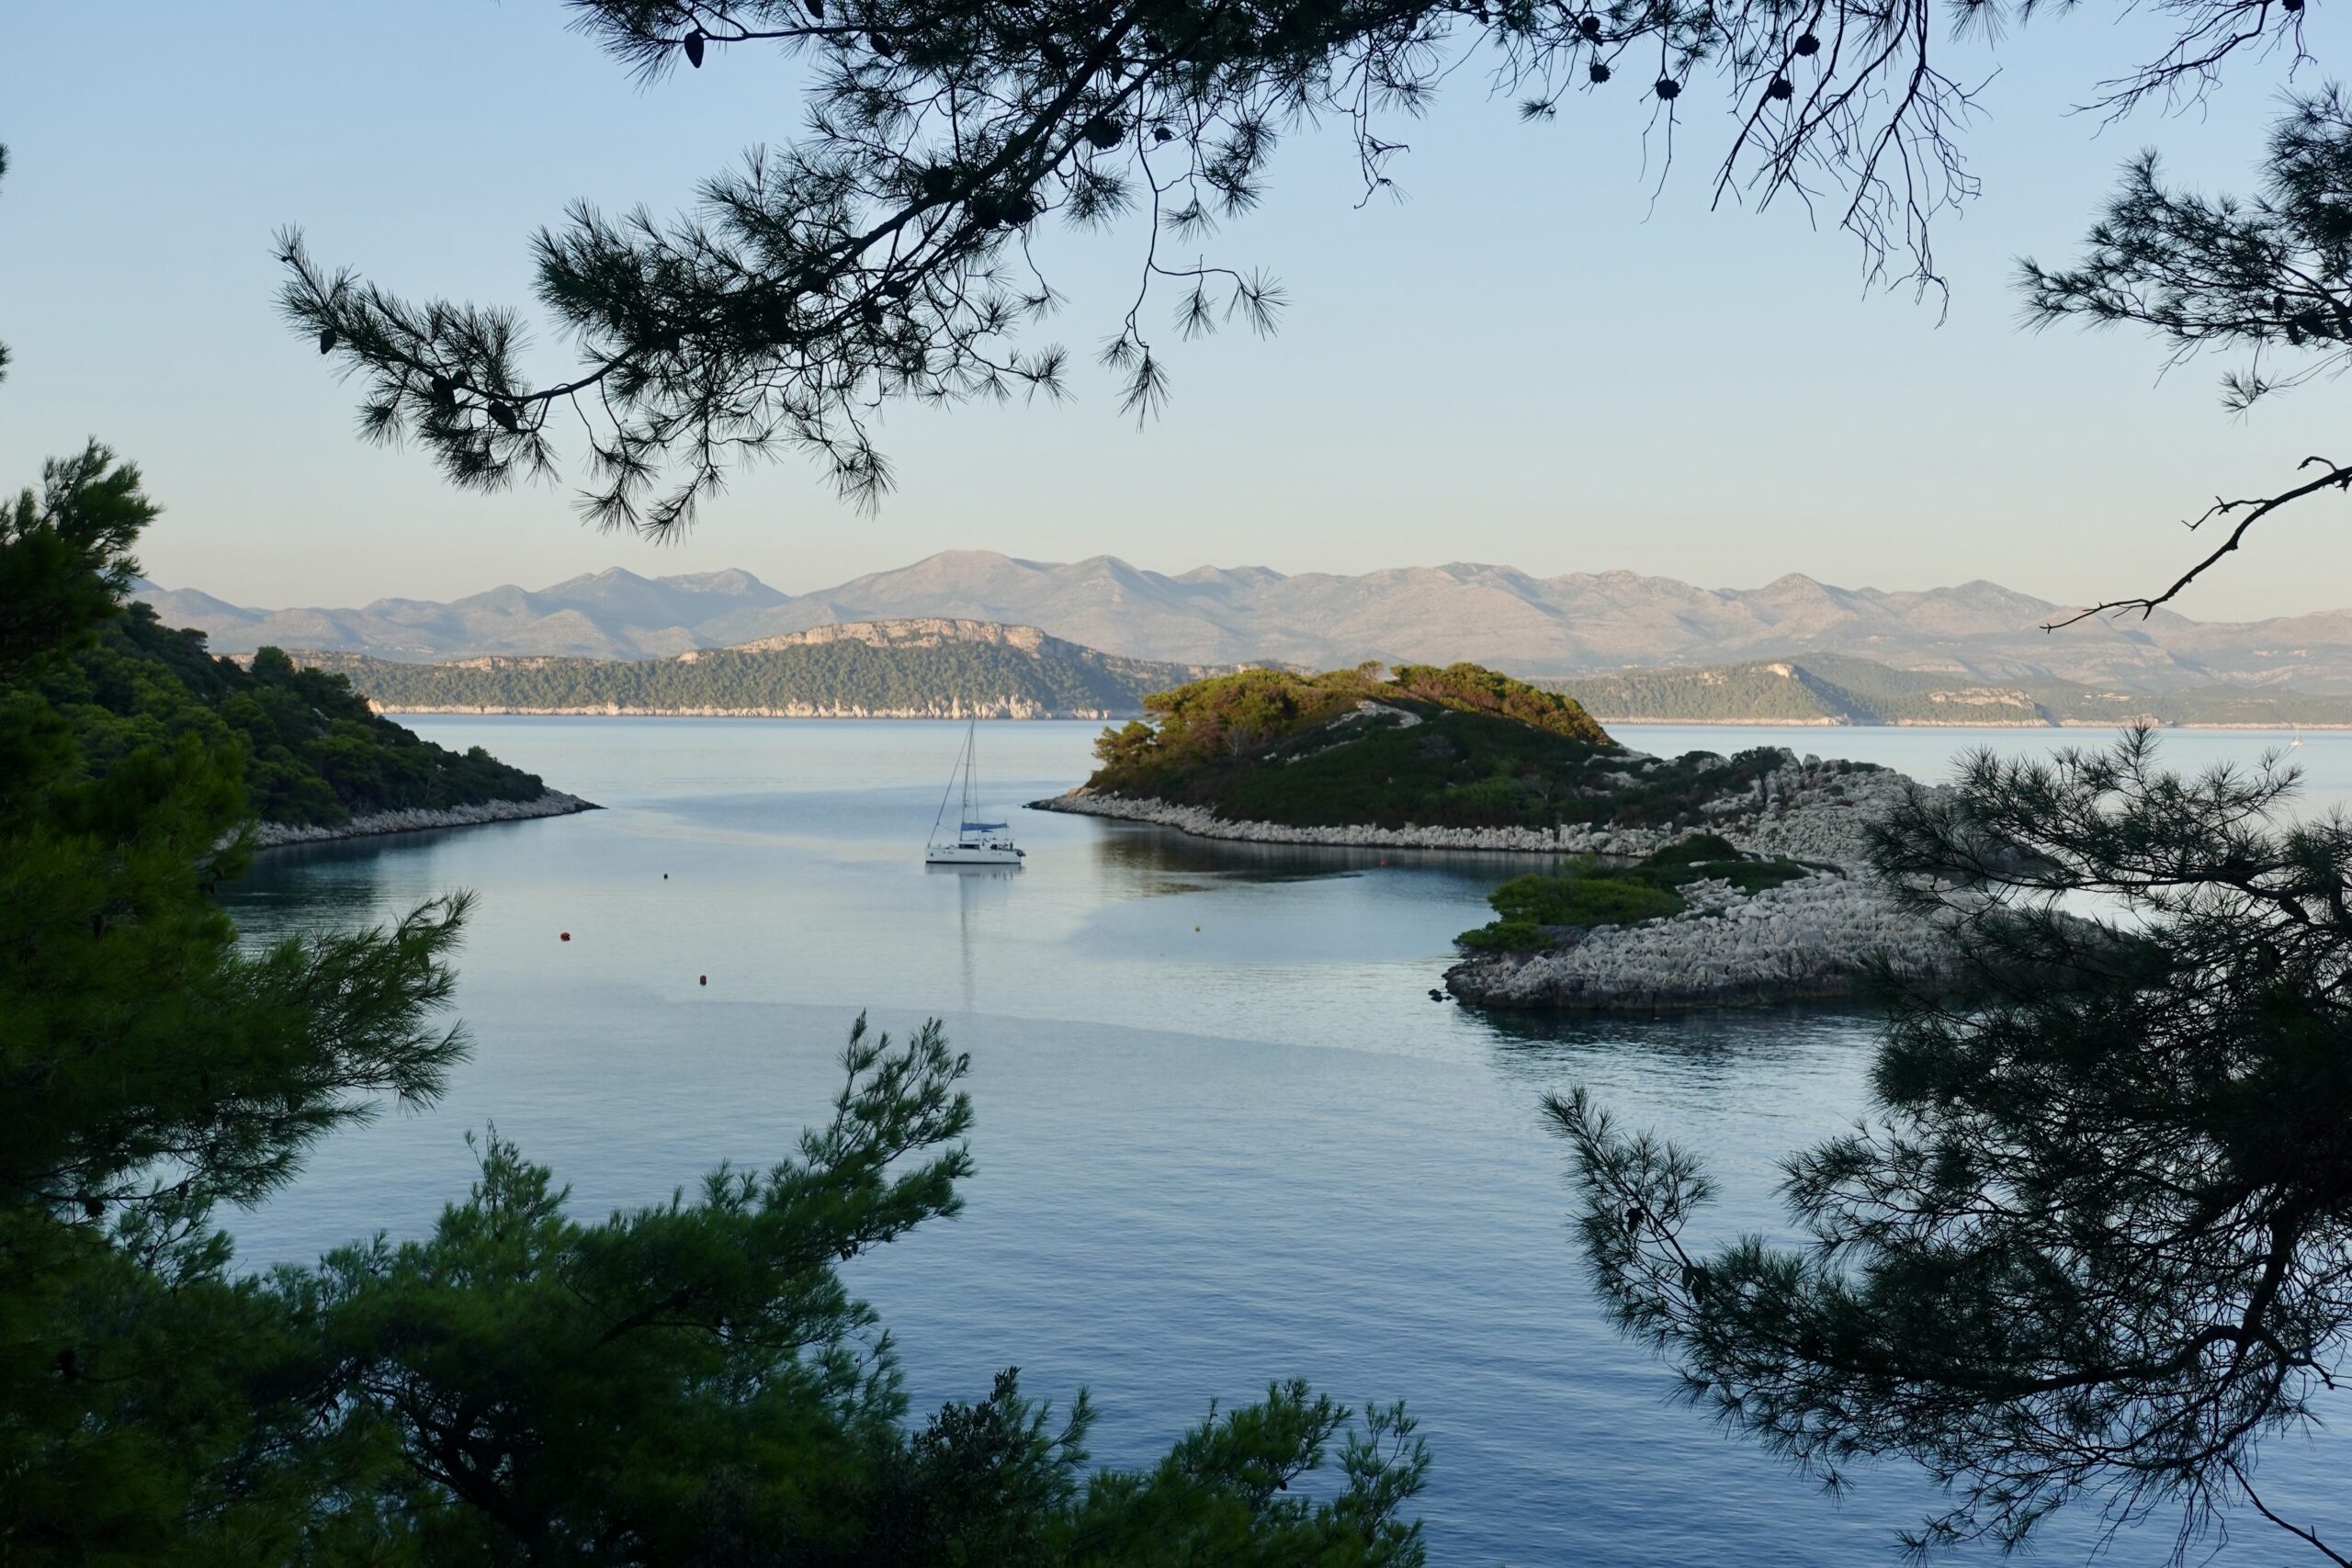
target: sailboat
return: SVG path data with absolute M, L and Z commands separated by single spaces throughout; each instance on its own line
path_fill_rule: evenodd
M 1008 823 L 975 820 L 977 721 L 967 726 L 967 739 L 935 818 L 927 850 L 926 863 L 937 865 L 980 865 L 1018 866 L 1026 856 L 1012 840 Z M 953 834 L 943 833 L 950 799 L 956 796 L 959 781 L 961 788 L 958 827 Z

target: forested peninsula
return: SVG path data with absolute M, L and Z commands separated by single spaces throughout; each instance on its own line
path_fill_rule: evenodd
M 478 746 L 460 753 L 432 743 L 374 712 L 341 675 L 299 667 L 278 649 L 263 649 L 245 664 L 209 654 L 203 632 L 165 627 L 146 604 L 132 603 L 98 627 L 91 643 L 44 667 L 39 694 L 72 724 L 82 752 L 96 773 L 123 767 L 145 747 L 193 744 L 208 750 L 232 748 L 241 759 L 243 789 L 260 846 L 591 810 L 589 803 L 547 786 L 538 776 L 503 763 Z
M 1096 748 L 1101 765 L 1083 787 L 1032 807 L 1159 824 L 1204 837 L 1269 842 L 1514 852 L 1552 857 L 1545 870 L 1497 891 L 1498 921 L 1461 939 L 1468 955 L 1444 976 L 1453 995 L 1480 1005 L 1628 1010 L 1841 998 L 1856 995 L 1873 953 L 1915 974 L 1936 975 L 1951 961 L 1947 931 L 1894 905 L 1868 875 L 1868 826 L 1916 787 L 1899 773 L 1867 764 L 1798 756 L 1777 747 L 1659 759 L 1621 746 L 1572 699 L 1469 664 L 1348 670 L 1314 676 L 1259 668 L 1149 696 L 1150 719 L 1105 731 Z
M 2222 686 L 2142 693 L 2052 679 L 1994 683 L 1951 674 L 1902 670 L 1863 659 L 1814 654 L 1802 660 L 1769 660 L 1715 666 L 1649 669 L 1543 682 L 1603 719 L 1612 722 L 1824 726 L 2352 728 L 2352 698 L 2314 694 L 2280 687 Z
M 1033 718 L 1110 719 L 1140 713 L 1146 694 L 1228 669 L 1128 659 L 1053 637 L 1035 628 L 955 619 L 919 619 L 835 624 L 720 649 L 694 650 L 663 660 L 632 660 L 537 657 L 486 657 L 437 664 L 401 662 L 350 653 L 304 652 L 304 662 L 345 676 L 380 710 L 409 712 L 793 717 Z

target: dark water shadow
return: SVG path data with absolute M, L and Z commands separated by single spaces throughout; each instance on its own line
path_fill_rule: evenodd
M 1544 853 L 1312 845 L 1204 838 L 1164 826 L 1094 818 L 1102 829 L 1094 845 L 1097 857 L 1107 867 L 1270 881 L 1291 881 L 1357 875 L 1379 868 L 1456 873 L 1464 880 L 1493 885 L 1526 871 L 1554 865 L 1561 857 Z

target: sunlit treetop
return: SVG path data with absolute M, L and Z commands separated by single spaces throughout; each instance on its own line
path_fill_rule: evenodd
M 789 70 L 805 104 L 797 131 L 706 182 L 693 209 L 670 220 L 578 207 L 534 238 L 539 305 L 573 359 L 560 376 L 526 366 L 520 312 L 405 297 L 315 260 L 298 232 L 283 235 L 285 315 L 360 383 L 362 428 L 375 439 L 420 441 L 458 484 L 485 488 L 557 470 L 559 432 L 585 431 L 583 509 L 594 522 L 662 536 L 684 526 L 739 462 L 795 448 L 817 460 L 847 500 L 870 506 L 891 481 L 872 423 L 886 403 L 1062 394 L 1069 353 L 1029 333 L 1057 300 L 1044 254 L 1051 230 L 1121 225 L 1137 236 L 1136 288 L 1119 320 L 1091 324 L 1129 412 L 1148 415 L 1169 395 L 1165 341 L 1238 321 L 1270 331 L 1283 296 L 1267 275 L 1212 251 L 1218 223 L 1258 204 L 1282 135 L 1312 121 L 1349 127 L 1367 197 L 1391 186 L 1400 132 L 1449 77 L 1478 81 L 1541 122 L 1595 100 L 1615 100 L 1670 166 L 1700 106 L 1714 110 L 1704 152 L 1715 197 L 1758 207 L 1792 197 L 1858 238 L 1874 276 L 1936 285 L 1931 222 L 1974 194 L 1957 138 L 2001 38 L 2049 0 L 1626 0 L 1597 8 L 1555 0 L 572 0 L 575 24 L 639 77 L 757 67 Z M 2173 42 L 2085 91 L 2105 111 L 2201 96 L 2232 55 L 2302 59 L 2301 0 L 2163 0 Z

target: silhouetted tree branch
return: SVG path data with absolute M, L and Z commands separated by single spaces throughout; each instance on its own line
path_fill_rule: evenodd
M 1874 1116 L 1854 1131 L 1788 1160 L 1784 1192 L 1804 1244 L 1781 1247 L 1751 1236 L 1709 1251 L 1683 1238 L 1712 1188 L 1695 1159 L 1667 1144 L 1624 1134 L 1583 1094 L 1550 1106 L 1577 1156 L 1587 1254 L 1614 1316 L 1678 1365 L 1686 1393 L 1834 1485 L 1861 1456 L 1907 1457 L 1951 1492 L 1952 1504 L 1909 1540 L 1918 1550 L 1985 1537 L 2016 1548 L 2058 1508 L 2089 1501 L 2115 1529 L 2177 1509 L 2183 1550 L 2228 1506 L 2241 1501 L 2339 1562 L 2312 1529 L 2275 1514 L 2245 1483 L 2263 1438 L 2310 1425 L 2315 1393 L 2334 1388 L 2352 1337 L 2352 824 L 2278 825 L 2296 777 L 2278 765 L 2184 780 L 2156 768 L 2153 739 L 2140 730 L 2112 750 L 2025 762 L 1976 755 L 1949 795 L 1918 791 L 1876 835 L 1878 869 L 1906 901 L 1954 918 L 1967 964 L 1960 993 L 1931 993 L 1887 977 L 1893 1007 L 1871 1078 Z
M 1173 290 L 1175 330 L 1189 336 L 1237 318 L 1270 331 L 1283 296 L 1266 276 L 1205 255 L 1218 221 L 1255 206 L 1283 134 L 1329 118 L 1351 128 L 1367 195 L 1387 188 L 1399 143 L 1381 125 L 1419 113 L 1448 73 L 1475 60 L 1530 118 L 1553 118 L 1570 95 L 1636 94 L 1670 152 L 1678 118 L 1704 88 L 1732 107 L 1735 130 L 1713 178 L 1716 198 L 1829 204 L 1882 276 L 1898 255 L 1921 285 L 1936 282 L 1929 223 L 1974 192 L 1956 140 L 1972 92 L 1946 65 L 1930 0 L 574 0 L 575 22 L 640 77 L 733 65 L 756 48 L 806 73 L 808 108 L 799 134 L 707 183 L 695 209 L 671 221 L 579 208 L 535 239 L 538 299 L 576 358 L 573 372 L 550 379 L 526 369 L 520 313 L 405 297 L 315 260 L 297 232 L 283 235 L 286 317 L 362 384 L 361 428 L 377 440 L 419 439 L 458 484 L 485 488 L 554 471 L 559 418 L 577 416 L 588 447 L 587 515 L 658 535 L 681 527 L 741 460 L 796 448 L 823 464 L 846 499 L 870 505 L 890 482 L 871 423 L 886 403 L 1061 394 L 1069 355 L 1021 339 L 1057 302 L 1035 244 L 1049 216 L 1080 228 L 1148 221 L 1135 299 L 1101 348 L 1129 411 L 1148 415 L 1167 397 L 1167 363 L 1145 320 L 1156 294 Z M 2166 0 L 2178 39 L 2164 55 L 2103 85 L 2101 103 L 2117 113 L 2151 94 L 2199 93 L 2225 56 L 2301 43 L 2300 17 L 2280 0 Z M 1983 49 L 2047 0 L 1968 0 L 1954 45 Z
M 2268 395 L 2352 367 L 2352 110 L 2334 87 L 2301 98 L 2271 132 L 2259 193 L 2252 198 L 2200 196 L 2166 187 L 2154 152 L 2144 152 L 2127 168 L 2121 187 L 2088 236 L 2086 254 L 2075 268 L 2053 271 L 2027 259 L 2019 275 L 2030 319 L 2042 325 L 2071 317 L 2095 326 L 2136 324 L 2168 344 L 2175 365 L 2206 350 L 2243 350 L 2247 362 L 2223 376 L 2224 405 L 2240 412 Z M 2265 497 L 2220 501 L 2187 526 L 2232 520 L 2227 538 L 2159 594 L 2113 600 L 2052 623 L 2050 630 L 2100 614 L 2146 613 L 2169 601 L 2238 547 L 2253 525 L 2290 503 L 2325 491 L 2352 489 L 2352 468 L 2313 457 L 2300 466 L 2324 473 Z

